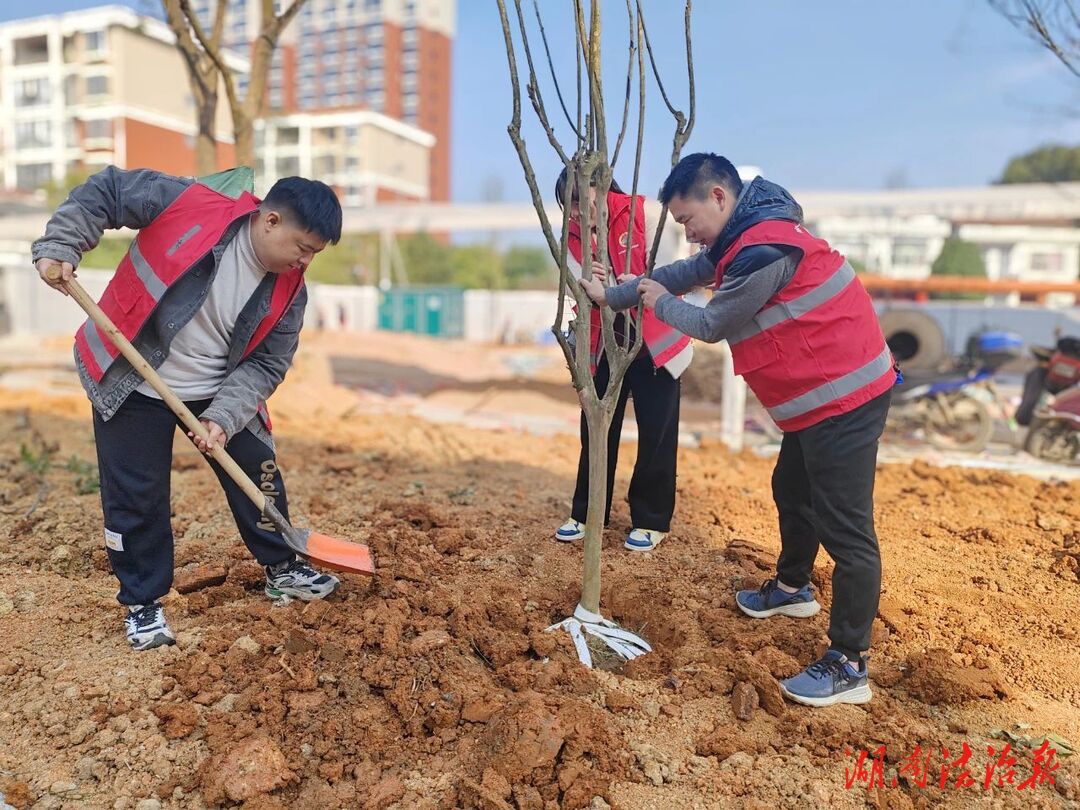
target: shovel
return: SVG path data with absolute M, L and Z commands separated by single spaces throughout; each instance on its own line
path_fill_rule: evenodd
M 244 472 L 221 445 L 215 444 L 210 454 L 213 458 L 280 532 L 287 545 L 296 553 L 326 566 L 343 571 L 370 575 L 374 573 L 374 565 L 370 549 L 365 545 L 331 537 L 314 531 L 293 527 L 259 488 Z M 152 367 L 139 353 L 76 280 L 64 282 L 64 287 L 98 327 L 151 386 L 191 432 L 206 442 L 210 439 L 205 427 L 167 385 Z M 46 273 L 51 282 L 61 279 L 60 267 L 52 267 Z

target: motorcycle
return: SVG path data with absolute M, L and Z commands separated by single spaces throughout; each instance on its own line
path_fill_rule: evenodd
M 1061 463 L 1080 462 L 1080 339 L 1067 337 L 1059 340 L 1054 349 L 1033 350 L 1040 362 L 1025 378 L 1024 398 L 1017 413 L 1017 422 L 1030 425 L 1024 447 L 1025 451 L 1038 458 Z M 1043 404 L 1038 404 L 1047 392 L 1053 397 Z
M 999 367 L 1019 356 L 1022 339 L 1010 333 L 986 332 L 971 337 L 959 371 L 901 390 L 894 399 L 894 406 L 890 411 L 891 428 L 919 433 L 937 449 L 976 452 L 984 450 L 994 433 L 994 420 L 990 406 L 994 405 L 999 412 L 1006 412 L 1006 406 L 992 379 Z

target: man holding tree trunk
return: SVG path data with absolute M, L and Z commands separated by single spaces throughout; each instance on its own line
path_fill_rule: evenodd
M 759 177 L 745 185 L 729 160 L 709 152 L 686 156 L 673 168 L 661 191 L 661 200 L 686 231 L 687 240 L 703 247 L 694 257 L 655 270 L 650 279 L 638 279 L 609 288 L 593 277 L 580 282 L 593 300 L 621 311 L 642 302 L 657 318 L 695 339 L 730 342 L 736 374 L 742 375 L 784 434 L 772 481 L 782 544 L 776 575 L 756 590 L 738 591 L 735 603 L 746 615 L 761 619 L 777 615 L 808 618 L 821 610 L 809 583 L 820 544 L 835 562 L 829 632 L 830 646 L 822 658 L 797 675 L 780 682 L 783 693 L 791 699 L 810 706 L 868 702 L 871 698 L 865 654 L 880 595 L 880 556 L 873 518 L 873 494 L 878 443 L 899 371 L 883 337 L 872 302 L 846 259 L 802 226 L 802 209 L 784 189 Z M 716 293 L 704 308 L 676 297 L 697 285 L 713 285 Z

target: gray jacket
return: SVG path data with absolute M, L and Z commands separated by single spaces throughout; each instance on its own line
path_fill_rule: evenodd
M 149 170 L 126 171 L 110 166 L 75 189 L 49 220 L 44 236 L 32 245 L 33 262 L 46 257 L 78 265 L 84 253 L 97 245 L 106 229 L 146 227 L 194 181 Z M 219 424 L 230 439 L 245 426 L 272 447 L 271 435 L 256 412 L 284 379 L 298 344 L 308 295 L 303 287 L 277 325 L 245 359 L 243 354 L 263 317 L 268 313 L 275 277 L 268 273 L 240 313 L 231 339 L 225 382 L 201 417 Z M 224 250 L 244 223 L 240 218 L 229 226 L 214 249 L 171 285 L 132 342 L 155 369 L 166 359 L 173 338 L 204 304 Z M 81 381 L 96 411 L 107 421 L 114 415 L 131 392 L 141 384 L 142 376 L 121 356 L 113 362 L 99 383 L 91 379 L 76 352 L 75 359 Z

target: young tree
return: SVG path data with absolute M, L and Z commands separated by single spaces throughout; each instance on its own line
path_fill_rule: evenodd
M 555 89 L 573 137 L 573 149 L 566 149 L 559 141 L 545 107 L 520 0 L 513 0 L 519 39 L 515 42 L 505 0 L 497 0 L 504 36 L 513 95 L 513 110 L 508 132 L 516 149 L 549 250 L 559 269 L 558 310 L 552 330 L 563 351 L 585 417 L 589 438 L 589 508 L 587 513 L 581 597 L 572 617 L 554 626 L 569 630 L 582 662 L 591 667 L 592 659 L 586 637 L 600 640 L 622 658 L 633 658 L 651 649 L 645 641 L 604 619 L 600 612 L 600 562 L 606 494 L 607 437 L 625 373 L 642 344 L 641 329 L 635 329 L 633 343 L 615 338 L 612 310 L 601 307 L 602 342 L 611 373 L 605 396 L 599 397 L 591 371 L 589 314 L 592 303 L 580 286 L 571 280 L 567 261 L 570 214 L 564 215 L 558 239 L 548 218 L 525 142 L 521 134 L 521 89 L 518 70 L 518 47 L 524 55 L 528 73 L 525 90 L 550 145 L 568 172 L 569 190 L 580 189 L 583 201 L 591 184 L 596 185 L 597 229 L 596 246 L 608 245 L 607 194 L 629 120 L 633 79 L 637 77 L 637 135 L 631 195 L 636 199 L 644 131 L 646 73 L 644 59 L 646 50 L 662 97 L 675 122 L 671 165 L 676 164 L 694 122 L 694 83 L 690 32 L 691 0 L 686 0 L 684 12 L 690 117 L 672 107 L 656 67 L 640 1 L 626 0 L 629 35 L 629 52 L 621 127 L 610 159 L 602 77 L 600 0 L 571 0 L 576 34 L 577 72 L 577 116 L 571 120 L 551 60 L 538 3 L 534 0 L 533 7 Z M 594 257 L 590 238 L 582 237 L 582 266 L 587 273 L 595 257 L 611 280 L 611 265 L 605 249 Z M 566 296 L 576 300 L 578 315 L 573 322 L 574 346 L 561 331 Z M 645 271 L 651 274 L 667 213 L 664 207 Z M 580 205 L 580 234 L 591 234 L 590 205 Z
M 246 93 L 241 97 L 235 76 L 224 60 L 221 36 L 226 0 L 216 0 L 213 25 L 209 35 L 191 6 L 190 0 L 162 0 L 170 26 L 177 37 L 177 44 L 187 65 L 198 112 L 201 145 L 206 155 L 216 147 L 202 140 L 204 116 L 208 113 L 207 124 L 211 133 L 217 100 L 217 76 L 221 79 L 232 116 L 236 158 L 237 165 L 254 166 L 254 122 L 263 113 L 268 75 L 274 53 L 282 33 L 308 0 L 293 0 L 279 13 L 275 12 L 275 0 L 260 0 L 260 30 L 251 47 L 249 78 Z

